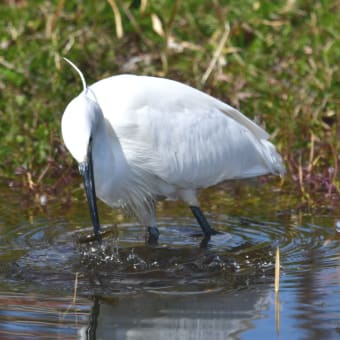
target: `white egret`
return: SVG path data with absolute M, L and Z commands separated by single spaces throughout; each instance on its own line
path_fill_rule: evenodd
M 206 239 L 216 232 L 210 225 L 200 209 L 196 194 L 198 189 L 205 188 L 226 180 L 248 178 L 270 173 L 275 174 L 284 174 L 284 167 L 281 157 L 269 141 L 267 132 L 234 108 L 211 96 L 182 83 L 167 79 L 147 76 L 119 75 L 101 80 L 88 87 L 81 71 L 71 62 L 65 58 L 78 71 L 83 84 L 83 91 L 67 105 L 62 118 L 62 134 L 66 147 L 79 164 L 79 169 L 83 178 L 95 234 L 100 239 L 99 231 L 100 227 L 96 203 L 96 196 L 110 206 L 125 208 L 132 212 L 148 230 L 151 239 L 157 240 L 159 233 L 157 228 L 154 202 L 163 198 L 181 200 L 188 204 L 202 229 Z

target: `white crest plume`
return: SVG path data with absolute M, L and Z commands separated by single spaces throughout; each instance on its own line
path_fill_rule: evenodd
M 65 57 L 62 58 L 67 62 L 76 70 L 80 77 L 82 82 L 83 87 L 83 91 L 86 93 L 88 89 L 87 86 L 85 78 L 83 74 L 79 68 L 71 61 Z

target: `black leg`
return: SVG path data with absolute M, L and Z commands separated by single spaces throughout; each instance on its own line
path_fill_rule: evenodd
M 149 236 L 148 237 L 148 243 L 154 245 L 158 243 L 159 233 L 160 235 L 158 228 L 154 226 L 150 226 L 147 228 Z
M 196 206 L 190 206 L 192 212 L 199 224 L 202 229 L 205 238 L 210 238 L 211 235 L 216 235 L 218 232 L 211 227 L 200 208 Z

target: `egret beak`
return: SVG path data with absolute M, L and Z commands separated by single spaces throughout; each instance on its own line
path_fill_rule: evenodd
M 79 171 L 83 178 L 85 189 L 90 211 L 91 219 L 93 224 L 94 232 L 96 238 L 99 243 L 101 242 L 100 227 L 99 219 L 96 201 L 96 197 L 94 177 L 93 172 L 92 149 L 92 138 L 89 143 L 87 154 L 87 159 L 83 162 L 79 163 Z

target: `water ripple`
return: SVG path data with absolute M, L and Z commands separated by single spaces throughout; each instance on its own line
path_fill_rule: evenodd
M 4 278 L 5 282 L 29 282 L 34 285 L 48 287 L 57 286 L 62 289 L 72 289 L 75 271 L 80 273 L 79 289 L 86 293 L 97 291 L 107 294 L 124 293 L 135 293 L 139 291 L 157 291 L 161 293 L 177 293 L 208 292 L 212 290 L 231 290 L 246 287 L 252 284 L 273 282 L 275 246 L 279 245 L 281 250 L 283 275 L 297 271 L 310 270 L 309 254 L 317 250 L 322 256 L 324 266 L 334 267 L 338 242 L 333 236 L 332 231 L 315 223 L 297 224 L 282 224 L 277 221 L 262 221 L 245 217 L 232 217 L 223 215 L 209 216 L 213 224 L 221 233 L 212 237 L 206 249 L 200 247 L 201 237 L 197 236 L 199 229 L 193 219 L 183 218 L 171 219 L 166 217 L 159 222 L 159 229 L 161 233 L 158 246 L 146 245 L 144 229 L 136 224 L 127 223 L 116 226 L 104 225 L 102 229 L 108 233 L 100 247 L 96 242 L 78 243 L 80 237 L 92 232 L 91 228 L 70 231 L 66 230 L 67 222 L 39 220 L 34 225 L 14 227 L 0 243 L 0 250 L 5 259 L 9 252 L 15 261 L 6 264 L 6 271 L 10 273 L 10 278 Z M 292 285 L 287 280 L 286 285 Z

